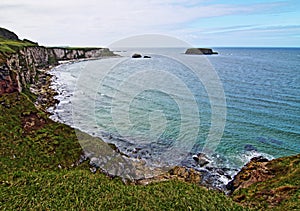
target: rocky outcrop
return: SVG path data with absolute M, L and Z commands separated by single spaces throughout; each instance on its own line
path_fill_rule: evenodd
M 208 48 L 190 48 L 186 50 L 185 54 L 198 55 L 205 55 L 218 54 L 218 53 L 213 51 L 212 49 Z
M 192 183 L 200 185 L 200 184 L 202 177 L 201 173 L 197 171 L 192 168 L 188 168 L 180 166 L 175 166 L 167 172 L 160 175 L 149 178 L 145 178 L 141 179 L 135 181 L 135 183 L 143 185 L 147 185 L 147 184 L 165 181 L 172 179 L 176 179 L 185 182 Z
M 209 158 L 203 153 L 198 153 L 197 155 L 193 155 L 192 157 L 197 164 L 201 167 L 202 167 L 209 163 Z
M 268 161 L 262 157 L 254 158 L 236 175 L 234 179 L 229 185 L 232 189 L 231 196 L 233 200 L 244 206 L 258 210 L 299 210 L 299 197 L 300 183 L 299 185 L 300 177 L 300 154 L 291 156 L 278 158 Z
M 152 57 L 148 55 L 141 56 L 143 55 L 136 53 L 135 53 L 130 57 L 135 58 L 143 58 L 148 59 Z
M 105 56 L 114 56 L 113 52 L 106 48 L 74 48 L 70 49 L 66 48 L 49 48 L 41 46 L 32 46 L 30 47 L 25 47 L 21 49 L 16 53 L 7 55 L 1 55 L 0 74 L 0 95 L 17 91 L 21 92 L 23 88 L 28 88 L 32 84 L 36 83 L 41 69 L 47 69 L 57 65 L 59 61 L 66 60 L 80 59 L 89 58 L 97 58 Z
M 142 56 L 143 55 L 139 54 L 136 53 L 132 55 L 132 58 L 142 58 Z
M 267 180 L 268 179 L 274 177 L 271 170 L 268 168 L 267 164 L 269 163 L 268 159 L 265 158 L 260 156 L 261 157 L 255 157 L 250 160 L 250 162 L 245 165 L 241 170 L 227 186 L 228 189 L 232 191 L 236 191 L 242 188 L 246 188 L 255 183 Z

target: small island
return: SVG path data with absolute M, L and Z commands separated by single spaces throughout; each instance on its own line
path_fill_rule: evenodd
M 207 55 L 218 54 L 218 53 L 213 51 L 212 49 L 208 48 L 190 48 L 186 50 L 185 54 L 194 55 Z

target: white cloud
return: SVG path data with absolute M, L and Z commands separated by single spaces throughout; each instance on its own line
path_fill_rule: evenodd
M 250 13 L 268 9 L 278 5 L 278 3 L 262 4 L 249 5 L 249 6 L 218 4 L 200 4 L 208 1 L 183 0 L 167 1 L 155 0 L 144 1 L 136 0 L 101 1 L 91 0 L 68 0 L 64 1 L 58 0 L 45 1 L 31 0 L 24 1 L 18 0 L 13 1 L 7 0 L 1 0 L 0 11 L 0 18 L 4 27 L 14 30 L 22 36 L 41 42 L 43 44 L 60 45 L 64 44 L 75 45 L 104 45 L 121 38 L 128 36 L 146 33 L 161 33 L 175 35 L 181 27 L 185 28 L 187 23 L 197 20 L 234 14 Z

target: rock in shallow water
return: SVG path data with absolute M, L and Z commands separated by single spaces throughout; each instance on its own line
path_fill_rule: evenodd
M 202 167 L 208 164 L 209 163 L 209 159 L 207 157 L 204 153 L 198 153 L 197 155 L 193 155 L 192 158 L 196 161 L 199 166 L 200 164 L 200 167 Z

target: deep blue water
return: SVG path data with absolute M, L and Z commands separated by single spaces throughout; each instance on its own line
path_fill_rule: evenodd
M 272 158 L 296 154 L 300 153 L 300 49 L 294 48 L 215 48 L 219 55 L 203 56 L 184 55 L 182 49 L 165 49 L 155 52 L 148 49 L 141 50 L 143 54 L 151 55 L 151 59 L 133 59 L 127 57 L 89 61 L 60 66 L 53 71 L 57 78 L 53 85 L 59 90 L 61 101 L 54 113 L 53 118 L 81 129 L 93 135 L 101 137 L 108 142 L 113 142 L 125 153 L 133 157 L 139 157 L 157 165 L 182 163 L 188 165 L 192 162 L 190 159 L 191 155 L 200 152 L 206 147 L 213 151 L 210 155 L 214 161 L 212 165 L 227 167 L 235 169 L 239 168 L 247 162 L 253 156 L 261 155 Z M 217 126 L 223 124 L 224 111 L 226 111 L 226 120 L 220 142 L 214 147 L 209 147 L 223 130 L 222 126 L 211 133 L 210 129 L 214 122 Z M 223 97 L 219 85 L 223 88 L 226 104 L 222 104 Z M 212 136 L 212 141 L 208 143 L 208 139 L 210 132 Z M 214 112 L 216 120 L 211 120 Z M 197 76 L 198 72 L 202 81 Z

